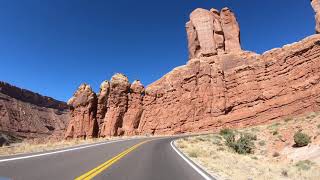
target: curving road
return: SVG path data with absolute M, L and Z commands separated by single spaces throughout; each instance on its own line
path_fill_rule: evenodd
M 52 151 L 44 153 L 39 153 L 24 155 L 5 157 L 0 157 L 0 179 L 5 178 L 16 180 L 70 180 L 74 179 L 79 180 L 95 179 L 100 180 L 104 179 L 111 180 L 189 180 L 214 179 L 183 156 L 180 155 L 171 142 L 178 137 L 167 137 L 165 138 L 145 138 L 107 142 L 90 145 L 86 145 L 57 151 Z

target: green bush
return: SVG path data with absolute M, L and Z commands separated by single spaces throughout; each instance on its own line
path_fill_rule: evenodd
M 296 132 L 294 136 L 294 140 L 296 148 L 297 147 L 302 147 L 306 146 L 311 142 L 311 138 L 308 135 L 301 132 Z
M 221 129 L 219 133 L 220 135 L 224 137 L 232 135 L 234 135 L 234 133 L 232 129 L 224 128 L 226 129 Z
M 228 136 L 224 136 L 226 141 L 226 145 L 231 148 L 236 152 L 240 154 L 245 154 L 252 153 L 254 148 L 254 144 L 253 142 L 255 138 L 256 140 L 255 136 L 254 136 L 250 134 L 241 134 L 239 139 L 235 140 L 235 135 L 233 134 L 229 134 Z

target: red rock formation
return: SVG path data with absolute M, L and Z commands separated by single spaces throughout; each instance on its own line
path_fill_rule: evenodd
M 41 96 L 40 94 L 34 93 L 30 91 L 15 87 L 7 83 L 0 82 L 0 135 L 2 131 L 3 132 L 10 135 L 17 136 L 24 138 L 39 138 L 51 136 L 61 136 L 62 133 L 64 133 L 69 118 L 68 113 L 69 108 L 66 103 L 55 100 L 49 97 Z
M 223 8 L 220 13 L 215 9 L 211 9 L 210 11 L 203 9 L 199 8 L 190 13 L 190 21 L 186 23 L 186 28 L 188 39 L 189 57 L 190 59 L 200 57 L 208 57 L 219 54 L 220 55 L 226 53 L 241 53 L 240 38 L 240 31 L 238 23 L 234 14 L 231 10 L 227 8 Z
M 97 137 L 98 133 L 98 126 L 96 117 L 97 111 L 97 102 L 98 102 L 96 94 L 93 92 L 90 86 L 86 84 L 82 84 L 75 93 L 73 97 L 68 101 L 68 104 L 72 107 L 71 110 L 71 119 L 65 135 L 65 138 L 88 138 Z
M 311 0 L 311 4 L 316 14 L 315 16 L 316 22 L 316 33 L 320 33 L 320 0 Z
M 143 102 L 144 88 L 140 81 L 135 81 L 131 84 L 128 102 L 128 109 L 126 113 L 125 114 L 123 121 L 123 130 L 125 133 L 125 135 L 136 135 L 137 133 L 136 131 L 138 128 L 143 110 Z
M 108 108 L 108 101 L 110 90 L 110 83 L 108 81 L 104 81 L 101 85 L 100 87 L 100 91 L 98 95 L 97 115 L 97 119 L 99 128 L 99 135 L 101 132 L 101 128 Z
M 240 29 L 238 23 L 234 14 L 229 8 L 223 8 L 221 11 L 221 23 L 224 34 L 225 42 L 225 49 L 226 53 L 237 52 L 241 51 L 240 40 Z
M 287 116 L 297 115 L 308 112 L 320 110 L 320 34 L 309 37 L 299 42 L 269 51 L 261 55 L 241 50 L 238 24 L 234 15 L 228 8 L 224 8 L 220 13 L 213 9 L 209 11 L 202 9 L 196 9 L 190 16 L 191 21 L 186 24 L 189 46 L 190 59 L 186 65 L 178 67 L 144 89 L 142 85 L 137 81 L 130 85 L 126 76 L 119 74 L 115 75 L 110 82 L 110 90 L 107 82 L 100 92 L 98 107 L 99 111 L 98 116 L 100 120 L 104 115 L 100 136 L 106 136 L 144 134 L 175 134 L 189 132 L 198 132 L 215 130 L 221 127 L 242 127 L 265 123 L 270 121 L 279 120 Z
M 118 129 L 122 127 L 123 119 L 125 113 L 126 113 L 128 105 L 128 96 L 130 85 L 127 77 L 122 74 L 115 74 L 112 78 L 110 84 L 110 93 L 109 95 L 107 104 L 108 108 L 102 125 L 101 130 L 100 136 L 104 137 L 105 136 L 115 136 L 123 133 L 122 131 L 118 131 Z
M 315 35 L 300 42 L 270 51 L 262 55 L 246 52 L 235 54 L 230 54 L 190 60 L 187 65 L 183 66 L 177 68 L 146 88 L 146 95 L 144 98 L 144 111 L 140 121 L 139 130 L 140 134 L 173 134 L 185 132 L 198 132 L 216 129 L 223 126 L 232 127 L 241 127 L 259 124 L 293 115 L 297 115 L 302 113 L 319 110 L 320 106 L 320 62 L 320 35 Z

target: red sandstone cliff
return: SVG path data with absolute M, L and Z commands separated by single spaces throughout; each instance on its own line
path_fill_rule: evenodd
M 127 78 L 123 75 L 118 74 L 113 77 L 110 83 L 106 81 L 102 84 L 97 103 L 91 106 L 98 106 L 97 120 L 99 128 L 98 136 L 106 136 L 144 134 L 174 134 L 188 132 L 198 132 L 212 130 L 222 127 L 238 127 L 254 125 L 312 111 L 320 110 L 320 35 L 315 35 L 293 44 L 269 51 L 261 55 L 242 50 L 240 44 L 240 29 L 235 16 L 230 9 L 225 8 L 220 11 L 214 10 L 197 9 L 190 14 L 190 21 L 185 25 L 188 37 L 190 59 L 187 64 L 176 68 L 145 89 L 139 82 L 129 83 Z M 77 116 L 73 116 L 71 121 L 80 124 L 88 120 Z M 82 107 L 74 106 L 74 111 L 83 112 L 88 110 L 87 106 L 84 111 Z M 74 126 L 73 122 L 68 126 Z
M 53 99 L 49 97 L 42 96 L 27 90 L 22 89 L 12 86 L 8 83 L 0 82 L 0 133 L 7 133 L 24 138 L 37 138 L 51 136 L 51 135 L 62 136 L 65 130 L 69 117 L 68 112 L 68 108 L 67 104 Z

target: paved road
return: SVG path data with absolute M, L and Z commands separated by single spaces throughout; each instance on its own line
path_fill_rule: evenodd
M 69 149 L 58 152 L 52 151 L 45 155 L 33 154 L 29 154 L 27 158 L 26 155 L 14 156 L 8 162 L 8 157 L 4 157 L 0 158 L 0 178 L 5 177 L 16 180 L 54 180 L 91 179 L 91 178 L 99 180 L 105 179 L 110 180 L 197 180 L 206 179 L 206 173 L 197 171 L 197 167 L 193 168 L 193 164 L 189 164 L 172 148 L 171 141 L 176 138 L 164 138 L 134 139 L 117 142 L 110 142 L 103 144 L 99 144 L 89 147 L 82 146 L 79 148 L 71 150 Z M 21 157 L 25 159 L 20 159 Z

